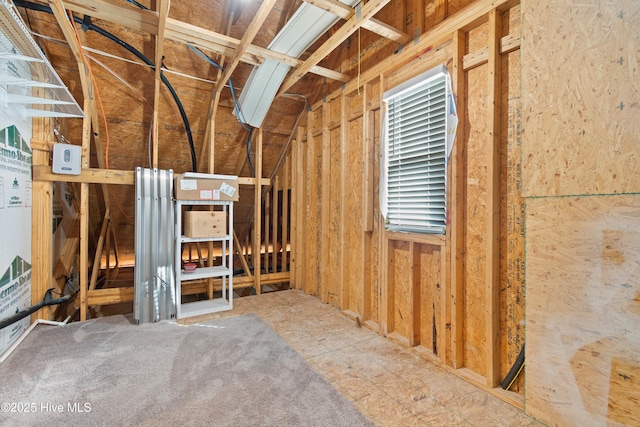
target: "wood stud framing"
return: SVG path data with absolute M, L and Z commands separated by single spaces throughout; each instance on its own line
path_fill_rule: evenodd
M 332 185 L 325 175 L 336 173 L 336 164 L 327 160 L 329 149 L 315 150 L 313 140 L 331 131 L 335 119 L 327 112 L 335 99 L 341 102 L 341 200 L 343 205 L 341 243 L 331 243 L 332 250 L 342 250 L 342 276 L 328 276 L 321 269 L 319 293 L 325 302 L 334 279 L 339 279 L 341 288 L 339 306 L 346 314 L 381 332 L 393 340 L 415 349 L 426 357 L 438 359 L 461 376 L 499 395 L 494 389 L 501 379 L 500 316 L 500 207 L 502 119 L 502 55 L 519 48 L 519 35 L 502 34 L 502 13 L 519 3 L 510 0 L 496 1 L 481 0 L 472 3 L 422 35 L 416 44 L 406 46 L 402 53 L 367 70 L 360 78 L 360 90 L 364 90 L 363 100 L 356 108 L 350 99 L 358 94 L 357 82 L 351 81 L 313 107 L 314 112 L 323 110 L 322 114 L 310 114 L 307 123 L 306 158 L 294 157 L 295 170 L 306 171 L 304 187 L 308 193 L 313 187 L 316 167 L 326 171 L 321 180 L 323 215 L 314 225 L 312 213 L 317 209 L 314 199 L 306 194 L 306 231 L 320 226 L 324 233 L 332 232 L 323 209 L 335 199 L 333 192 L 325 193 L 325 186 Z M 377 240 L 350 237 L 349 189 L 357 185 L 363 195 L 361 216 L 363 237 L 372 232 L 377 221 L 384 227 L 379 211 L 373 209 L 370 172 L 367 168 L 372 166 L 370 112 L 376 107 L 369 104 L 368 92 L 373 82 L 379 81 L 380 93 L 389 88 L 388 81 L 404 66 L 419 56 L 424 66 L 415 68 L 414 75 L 428 68 L 431 48 L 438 45 L 447 46 L 459 120 L 456 143 L 450 160 L 448 200 L 449 220 L 446 236 L 424 235 L 383 231 Z M 465 295 L 465 208 L 471 195 L 466 195 L 467 163 L 475 160 L 466 158 L 467 70 L 481 65 L 487 67 L 488 110 L 485 141 L 490 153 L 487 167 L 488 191 L 482 203 L 487 203 L 486 231 L 486 276 L 479 281 L 484 284 L 483 319 L 476 319 L 480 324 L 466 324 L 463 299 Z M 486 367 L 480 374 L 465 366 L 464 330 L 471 327 L 485 329 L 486 347 L 479 352 Z M 489 26 L 484 50 L 469 52 L 469 32 L 481 25 Z M 314 281 L 317 267 L 306 255 L 296 261 L 295 269 L 306 270 L 303 282 Z M 361 144 L 359 155 L 366 164 L 362 177 L 354 182 L 352 171 L 357 165 L 350 156 L 354 151 L 354 144 Z M 380 285 L 372 295 L 368 270 L 377 271 Z M 363 269 L 365 275 L 359 280 L 353 281 L 354 271 Z M 366 255 L 373 245 L 378 246 L 377 258 Z M 315 295 L 312 284 L 304 283 L 299 287 Z M 303 253 L 294 245 L 292 256 L 297 257 Z M 521 399 L 499 396 L 518 405 Z M 378 298 L 377 311 L 371 312 L 372 301 Z M 305 200 L 296 199 L 296 206 L 305 206 Z M 316 245 L 307 243 L 306 251 L 312 251 Z M 361 257 L 347 256 L 358 253 L 366 254 Z M 447 6 L 442 2 L 437 3 L 440 8 Z M 323 239 L 321 252 L 326 252 Z M 354 139 L 353 132 L 362 132 Z M 359 121 L 353 126 L 354 117 Z M 300 189 L 294 185 L 294 193 Z
M 488 66 L 489 74 L 488 89 L 489 87 L 488 111 L 489 132 L 487 146 L 490 151 L 488 170 L 487 219 L 488 219 L 486 240 L 487 248 L 486 284 L 487 288 L 486 314 L 487 338 L 487 385 L 492 388 L 500 383 L 499 354 L 499 316 L 500 252 L 500 195 L 501 175 L 500 160 L 502 84 L 501 73 L 500 44 L 502 29 L 502 16 L 496 9 L 489 13 Z
M 448 18 L 447 1 L 434 3 L 443 20 L 391 58 L 378 63 L 362 74 L 357 82 L 337 72 L 320 68 L 318 63 L 361 26 L 404 44 L 409 36 L 372 19 L 388 0 L 373 0 L 365 4 L 358 15 L 329 0 L 310 0 L 348 20 L 304 62 L 282 56 L 276 59 L 297 67 L 279 90 L 282 95 L 306 73 L 313 72 L 346 82 L 340 90 L 328 95 L 322 103 L 312 106 L 305 121 L 292 131 L 295 136 L 290 148 L 283 151 L 282 174 L 262 179 L 263 129 L 257 129 L 255 153 L 256 178 L 241 178 L 241 185 L 254 185 L 253 232 L 251 238 L 235 239 L 235 246 L 248 277 L 233 282 L 238 288 L 253 287 L 260 294 L 264 285 L 286 282 L 342 309 L 346 314 L 396 340 L 446 364 L 464 376 L 464 315 L 461 300 L 464 290 L 464 225 L 466 162 L 464 146 L 467 84 L 466 71 L 482 65 L 488 67 L 489 104 L 487 146 L 491 148 L 488 197 L 486 287 L 486 370 L 481 381 L 474 372 L 467 374 L 491 389 L 499 382 L 499 282 L 501 90 L 501 55 L 519 48 L 520 37 L 502 33 L 502 11 L 519 3 L 512 0 L 478 0 Z M 404 66 L 419 58 L 423 67 L 430 62 L 430 52 L 442 46 L 452 61 L 451 69 L 460 122 L 449 171 L 449 222 L 447 236 L 419 235 L 386 232 L 373 191 L 376 187 L 374 131 L 384 108 L 380 100 L 389 80 Z M 208 171 L 213 174 L 214 152 L 214 119 L 224 83 L 241 61 L 256 64 L 264 58 L 276 55 L 250 44 L 276 0 L 265 0 L 241 41 L 168 18 L 169 0 L 157 1 L 157 11 L 136 10 L 108 0 L 73 0 L 64 3 L 70 9 L 156 35 L 153 164 L 157 166 L 159 81 L 164 39 L 185 42 L 230 58 L 213 94 L 208 137 Z M 76 55 L 84 90 L 83 168 L 80 176 L 67 178 L 70 182 L 80 182 L 80 228 L 81 316 L 85 320 L 88 305 L 133 300 L 131 291 L 123 289 L 93 290 L 88 285 L 88 183 L 133 184 L 133 172 L 88 168 L 91 122 L 95 120 L 90 79 L 60 0 L 51 1 L 60 25 Z M 34 191 L 43 192 L 56 179 L 45 162 L 37 162 L 34 155 Z M 469 30 L 489 21 L 486 49 L 467 52 Z M 219 285 L 213 281 L 210 285 L 194 283 L 186 292 L 210 291 Z M 360 194 L 358 213 L 361 223 L 354 223 L 352 189 Z M 98 244 L 108 240 L 107 211 Z M 254 275 L 244 257 L 250 250 L 253 258 Z M 262 205 L 267 199 L 270 205 L 263 215 L 271 221 L 262 222 Z M 338 251 L 338 265 L 331 265 L 332 251 Z M 263 184 L 272 186 L 269 196 L 263 197 Z M 48 202 L 42 198 L 38 212 L 44 212 Z M 331 213 L 337 203 L 343 208 L 337 216 Z M 44 134 L 33 134 L 47 148 Z M 430 266 L 439 271 L 435 275 L 423 272 Z M 279 273 L 278 246 L 283 248 Z M 340 224 L 330 236 L 334 220 Z M 434 334 L 427 333 L 432 318 Z M 333 115 L 332 108 L 339 108 L 339 117 Z

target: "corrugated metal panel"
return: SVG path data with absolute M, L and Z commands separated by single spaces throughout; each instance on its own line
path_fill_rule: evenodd
M 134 309 L 134 317 L 139 323 L 154 322 L 175 317 L 176 303 L 174 261 L 174 212 L 172 198 L 173 170 L 166 170 L 136 168 L 135 174 L 136 186 L 135 258 Z

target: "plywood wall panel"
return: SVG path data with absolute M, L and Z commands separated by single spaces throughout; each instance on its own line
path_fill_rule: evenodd
M 523 137 L 523 194 L 529 196 L 627 193 L 640 191 L 640 159 L 637 142 L 640 131 L 640 59 L 638 46 L 640 39 L 640 2 L 633 0 L 622 0 L 614 2 L 579 2 L 562 0 L 557 2 L 539 1 L 526 1 L 522 3 L 523 28 L 522 72 L 523 84 L 523 111 L 525 130 Z
M 362 116 L 348 122 L 347 138 L 349 142 L 348 149 L 347 168 L 348 172 L 346 198 L 343 207 L 347 209 L 345 222 L 344 271 L 344 282 L 348 300 L 348 305 L 344 309 L 361 314 L 363 309 L 362 305 L 364 288 L 364 265 L 363 194 L 364 163 L 362 129 Z
M 430 350 L 433 354 L 437 355 L 445 349 L 438 348 L 439 334 L 445 333 L 441 320 L 442 310 L 442 297 L 443 288 L 441 284 L 441 246 L 419 245 L 420 273 L 420 309 L 421 313 L 420 320 L 420 345 L 425 348 Z
M 393 249 L 393 253 L 394 264 L 388 268 L 394 268 L 393 276 L 394 280 L 393 311 L 393 322 L 394 328 L 392 332 L 404 338 L 408 343 L 414 331 L 413 322 L 413 294 L 412 289 L 414 285 L 413 267 L 414 245 L 413 243 L 402 241 L 394 241 Z
M 640 314 L 638 307 L 640 288 L 640 197 L 636 195 L 606 196 L 527 199 L 526 281 L 527 287 L 527 345 L 526 349 L 527 379 L 525 389 L 527 411 L 535 416 L 559 425 L 576 426 L 582 425 L 601 426 L 624 422 L 630 425 L 640 425 L 637 393 L 629 392 L 639 385 L 637 375 L 640 368 Z
M 309 250 L 308 255 L 313 259 L 310 259 L 309 278 L 309 286 L 312 295 L 321 296 L 321 290 L 322 280 L 321 269 L 325 268 L 321 262 L 321 248 L 323 239 L 322 218 L 323 207 L 322 204 L 322 172 L 323 136 L 322 133 L 310 138 L 309 142 L 313 147 L 312 161 L 309 167 L 309 172 L 311 176 L 310 185 L 310 220 L 312 224 L 309 231 Z
M 344 254 L 343 241 L 344 229 L 342 221 L 343 211 L 342 182 L 342 164 L 344 160 L 342 154 L 341 128 L 338 128 L 330 132 L 330 170 L 324 172 L 330 174 L 330 198 L 328 216 L 329 214 L 329 230 L 327 230 L 329 238 L 329 264 L 323 268 L 329 269 L 328 282 L 324 285 L 328 287 L 328 303 L 336 307 L 340 307 L 340 295 L 343 285 L 343 258 Z
M 524 208 L 524 200 L 521 195 L 521 170 L 520 166 L 521 142 L 520 63 L 520 51 L 514 51 L 504 57 L 502 75 L 507 77 L 502 94 L 503 112 L 502 116 L 501 173 L 501 204 L 500 208 L 501 218 L 500 249 L 500 378 L 505 378 L 516 359 L 524 342 Z M 520 392 L 525 376 L 521 374 L 510 390 Z
M 311 187 L 312 179 L 312 174 L 309 170 L 314 166 L 315 160 L 313 153 L 313 141 L 307 130 L 307 138 L 302 147 L 302 160 L 304 185 L 303 194 L 303 227 L 304 229 L 302 241 L 304 257 L 300 264 L 303 266 L 301 270 L 301 281 L 302 289 L 307 293 L 312 293 L 312 284 L 309 283 L 313 278 L 311 273 L 312 265 L 312 259 L 315 258 L 315 250 L 312 239 L 314 234 L 313 231 L 311 205 L 314 192 L 318 190 Z
M 369 136 L 372 140 L 372 164 L 369 166 L 372 168 L 373 190 L 372 198 L 373 208 L 373 230 L 370 235 L 371 250 L 369 267 L 370 295 L 369 317 L 365 320 L 370 320 L 379 327 L 380 317 L 381 276 L 382 268 L 380 261 L 382 248 L 380 243 L 384 232 L 384 226 L 380 212 L 379 194 L 380 166 L 380 146 L 381 140 L 380 136 L 381 130 L 381 111 L 379 109 L 369 112 Z M 377 92 L 374 88 L 372 97 L 379 98 L 379 84 Z M 369 91 L 366 98 L 369 99 Z
M 465 126 L 467 145 L 467 174 L 466 178 L 465 235 L 464 249 L 466 254 L 465 260 L 464 279 L 464 366 L 483 376 L 486 370 L 486 328 L 474 326 L 486 324 L 486 271 L 487 259 L 486 246 L 488 213 L 487 208 L 487 200 L 488 184 L 487 167 L 490 157 L 489 149 L 487 145 L 487 107 L 486 103 L 487 91 L 487 66 L 483 65 L 468 71 L 469 89 L 466 121 Z

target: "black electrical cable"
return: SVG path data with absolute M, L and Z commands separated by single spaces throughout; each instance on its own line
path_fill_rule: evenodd
M 150 10 L 147 7 L 138 2 L 134 0 L 126 0 L 127 2 L 132 4 L 140 8 L 146 10 Z
M 250 127 L 247 125 L 241 110 L 233 84 L 232 80 L 229 76 L 228 82 L 234 106 L 234 110 L 239 122 L 246 131 L 250 131 Z M 188 44 L 187 43 L 187 47 L 194 52 L 203 59 L 224 73 L 224 67 L 223 67 L 203 53 L 202 51 L 195 47 Z
M 60 298 L 53 298 L 52 296 L 53 288 L 47 291 L 43 300 L 27 309 L 19 312 L 12 316 L 1 321 L 0 322 L 0 330 L 28 316 L 46 306 L 57 305 L 61 304 L 69 300 L 71 296 L 70 295 L 66 295 Z
M 95 25 L 88 19 L 84 19 L 74 16 L 74 21 L 80 24 L 88 30 L 92 30 L 118 44 L 150 66 L 155 68 L 155 64 L 139 51 L 135 48 L 104 29 Z M 179 110 L 187 135 L 190 149 L 193 172 L 197 172 L 197 163 L 194 144 L 191 130 L 187 115 L 181 102 L 173 87 L 161 71 L 160 75 L 161 80 L 170 92 Z M 15 6 L 51 14 L 53 13 L 50 7 L 22 0 L 14 0 Z
M 255 171 L 250 153 L 250 144 L 253 128 L 247 125 L 241 110 L 236 94 L 231 77 L 229 77 L 228 81 L 235 112 L 239 122 L 245 130 L 249 132 L 247 143 L 247 155 L 252 175 L 255 176 Z M 199 49 L 187 43 L 187 47 L 203 59 L 224 73 L 225 69 L 222 66 L 206 55 Z M 133 4 L 144 10 L 149 10 L 147 7 L 134 0 L 126 0 L 128 3 Z
M 509 372 L 503 381 L 502 380 L 501 387 L 505 390 L 509 390 L 515 379 L 522 369 L 525 361 L 525 346 L 523 345 L 517 358 Z
M 246 146 L 246 150 L 249 164 L 252 176 L 255 177 L 255 170 L 252 159 L 251 154 L 250 147 L 251 149 L 251 139 L 253 131 L 254 128 L 250 128 L 247 139 Z

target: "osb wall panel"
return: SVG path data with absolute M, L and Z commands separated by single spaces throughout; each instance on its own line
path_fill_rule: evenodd
M 441 282 L 441 253 L 442 247 L 438 246 L 424 245 L 419 245 L 420 291 L 420 327 L 419 344 L 429 350 L 436 356 L 445 349 L 438 348 L 438 342 L 440 342 L 440 334 L 445 334 L 444 327 L 441 322 L 442 316 L 442 293 L 444 289 Z
M 304 289 L 304 272 L 307 265 L 306 258 L 306 240 L 305 236 L 306 228 L 306 214 L 307 210 L 306 197 L 306 193 L 308 177 L 306 173 L 306 162 L 305 158 L 306 146 L 304 139 L 306 135 L 306 129 L 300 128 L 296 135 L 296 139 L 292 142 L 293 166 L 292 181 L 293 185 L 292 190 L 291 210 L 292 214 L 292 232 L 291 253 L 292 283 L 295 289 Z
M 344 160 L 342 155 L 341 132 L 341 128 L 330 131 L 330 171 L 323 171 L 330 174 L 329 226 L 328 234 L 329 238 L 329 265 L 324 267 L 329 269 L 328 279 L 328 283 L 322 284 L 328 288 L 328 303 L 336 307 L 340 307 L 340 294 L 343 284 L 343 261 L 344 257 L 343 238 L 344 231 L 342 222 L 343 210 L 342 185 L 342 165 Z
M 311 212 L 310 213 L 311 193 L 316 190 L 311 188 L 312 177 L 308 170 L 315 160 L 311 158 L 313 153 L 308 149 L 314 145 L 307 133 L 307 140 L 302 143 L 300 148 L 302 169 L 304 172 L 302 186 L 303 184 L 302 196 L 300 209 L 302 218 L 299 245 L 300 253 L 298 256 L 298 267 L 300 270 L 300 288 L 309 294 L 310 290 L 309 285 L 310 258 L 309 254 L 316 253 L 310 244 L 310 230 Z
M 503 61 L 502 75 L 507 76 L 502 95 L 503 110 L 502 115 L 501 174 L 501 191 L 500 278 L 500 377 L 504 379 L 515 361 L 524 342 L 524 200 L 521 195 L 521 181 L 520 164 L 521 146 L 520 63 L 520 52 L 516 51 L 507 55 Z M 521 374 L 510 390 L 519 391 L 525 376 Z
M 373 230 L 370 236 L 370 284 L 371 282 L 369 304 L 368 319 L 379 325 L 379 313 L 381 289 L 380 290 L 381 282 L 380 280 L 381 270 L 380 258 L 381 254 L 381 238 L 384 231 L 384 225 L 381 221 L 379 199 L 379 187 L 378 183 L 380 178 L 380 159 L 378 154 L 380 151 L 381 113 L 378 109 L 367 113 L 369 116 L 370 135 L 369 136 L 372 140 L 372 163 L 370 166 L 373 170 L 372 178 L 373 180 L 373 192 L 372 196 L 373 208 Z M 377 85 L 378 90 L 373 90 L 371 97 L 379 99 L 379 86 Z M 369 92 L 367 96 L 369 99 Z
M 364 246 L 363 213 L 363 194 L 364 163 L 362 129 L 362 116 L 348 122 L 348 130 L 345 143 L 348 150 L 345 182 L 346 186 L 344 205 L 346 212 L 345 221 L 344 274 L 344 282 L 346 288 L 347 305 L 341 308 L 360 314 L 364 313 L 362 304 L 365 281 L 364 280 Z
M 467 162 L 465 218 L 465 239 L 464 244 L 465 256 L 463 305 L 464 309 L 464 366 L 483 376 L 486 370 L 486 328 L 475 325 L 486 325 L 486 266 L 487 260 L 486 247 L 487 227 L 487 195 L 488 187 L 487 166 L 489 159 L 487 121 L 487 66 L 483 65 L 468 71 L 469 89 L 465 130 Z
M 526 283 L 527 287 L 527 341 L 526 348 L 527 380 L 525 384 L 526 409 L 530 414 L 558 425 L 573 426 L 640 425 L 640 413 L 638 403 L 640 384 L 640 270 L 640 195 L 606 196 L 527 199 Z
M 640 74 L 638 46 L 640 39 L 640 2 L 633 0 L 621 0 L 614 2 L 560 0 L 552 2 L 527 0 L 522 2 L 523 32 L 522 64 L 524 133 L 523 138 L 523 194 L 528 196 L 629 193 L 640 191 L 640 157 L 637 147 L 637 137 L 640 133 Z
M 388 250 L 395 252 L 389 256 L 394 259 L 394 263 L 388 267 L 393 269 L 394 288 L 393 301 L 393 328 L 392 332 L 409 340 L 412 336 L 414 330 L 413 317 L 414 293 L 413 295 L 414 277 L 414 245 L 405 241 L 393 241 Z
M 307 146 L 307 169 L 309 177 L 309 187 L 307 188 L 309 201 L 307 222 L 308 226 L 307 245 L 308 266 L 305 287 L 308 293 L 315 296 L 320 296 L 321 273 L 320 256 L 322 238 L 321 219 L 321 213 L 322 207 L 321 203 L 322 185 L 321 169 L 322 147 L 322 133 L 308 138 Z

